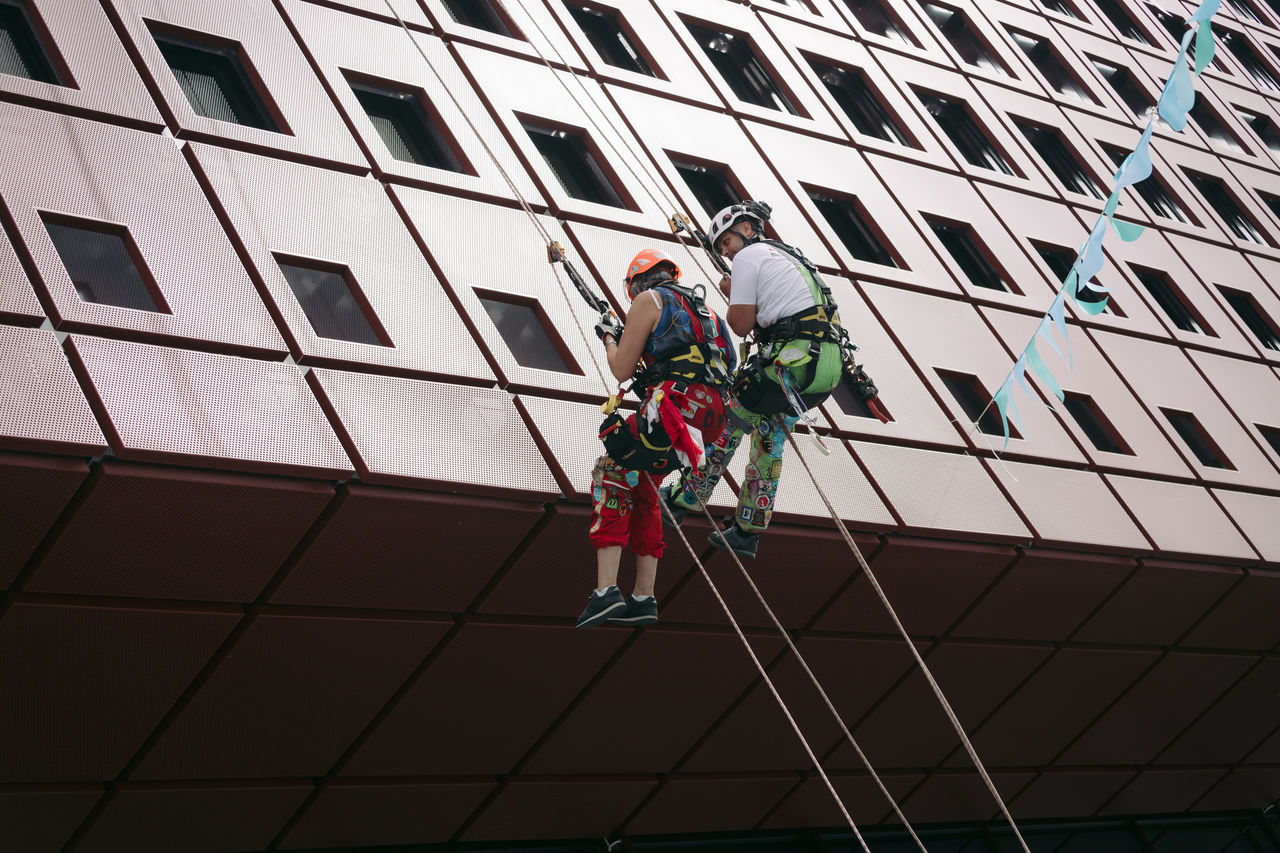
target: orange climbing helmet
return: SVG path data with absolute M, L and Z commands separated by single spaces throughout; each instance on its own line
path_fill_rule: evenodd
M 624 293 L 628 299 L 632 299 L 635 295 L 662 280 L 678 281 L 681 274 L 680 268 L 672 258 L 661 250 L 647 248 L 640 251 L 631 261 L 624 279 Z

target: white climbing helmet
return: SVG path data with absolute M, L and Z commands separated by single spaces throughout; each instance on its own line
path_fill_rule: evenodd
M 720 237 L 737 223 L 745 220 L 750 222 L 758 234 L 763 228 L 763 224 L 758 215 L 751 209 L 747 203 L 738 203 L 723 209 L 714 216 L 706 230 L 707 238 L 713 250 L 719 252 L 718 243 Z

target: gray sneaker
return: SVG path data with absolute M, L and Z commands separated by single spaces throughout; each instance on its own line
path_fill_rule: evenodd
M 576 626 L 580 628 L 594 627 L 604 621 L 612 614 L 618 614 L 628 606 L 617 586 L 609 586 L 603 595 L 598 594 L 594 591 L 589 597 L 589 603 L 578 619 Z
M 615 613 L 607 618 L 608 623 L 631 626 L 636 626 L 654 623 L 658 621 L 658 611 L 656 598 L 650 595 L 643 600 L 638 599 L 634 594 L 628 594 L 625 600 L 625 610 Z
M 758 543 L 758 534 L 746 532 L 735 523 L 728 526 L 722 534 L 720 530 L 712 531 L 708 538 L 708 542 L 712 547 L 724 551 L 730 550 L 745 558 L 756 558 Z
M 665 506 L 661 511 L 664 527 L 673 528 L 679 527 L 688 512 L 686 508 L 675 503 L 672 494 L 672 486 L 660 487 L 659 492 L 660 499 Z

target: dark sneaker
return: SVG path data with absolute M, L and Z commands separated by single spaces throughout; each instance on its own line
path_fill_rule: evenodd
M 714 530 L 709 536 L 708 541 L 711 546 L 723 551 L 732 550 L 740 556 L 746 558 L 756 558 L 758 542 L 758 534 L 743 531 L 736 523 L 728 526 L 724 532 Z
M 589 598 L 589 603 L 578 619 L 576 624 L 578 628 L 594 627 L 602 622 L 611 615 L 618 614 L 628 606 L 617 586 L 610 586 L 602 596 L 593 591 Z
M 674 502 L 672 495 L 672 486 L 665 486 L 659 489 L 660 500 L 665 505 L 665 509 L 660 509 L 664 526 L 671 528 L 678 527 L 688 513 L 687 509 Z
M 625 601 L 625 610 L 610 615 L 607 620 L 612 624 L 635 626 L 650 624 L 658 622 L 658 611 L 656 597 L 648 596 L 642 600 L 638 599 L 635 595 L 627 595 Z

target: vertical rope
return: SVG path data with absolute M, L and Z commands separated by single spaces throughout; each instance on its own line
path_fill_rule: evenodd
M 785 430 L 788 440 L 804 466 L 836 525 L 908 647 L 979 773 L 1025 853 L 1031 853 L 1011 814 L 979 757 L 963 727 L 930 670 L 906 631 L 883 589 L 822 488 L 808 462 L 803 456 L 790 430 Z
M 865 853 L 871 852 L 842 800 L 788 707 L 770 678 L 708 572 L 681 528 L 676 522 L 651 476 L 646 473 L 646 477 L 658 498 L 658 502 L 664 514 L 671 522 L 725 614 L 758 671 L 796 735 Z M 795 651 L 788 638 L 788 644 Z

